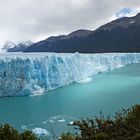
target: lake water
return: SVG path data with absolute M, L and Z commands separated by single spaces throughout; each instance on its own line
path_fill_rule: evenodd
M 65 124 L 69 123 L 71 121 L 79 119 L 83 117 L 93 117 L 96 115 L 98 115 L 101 110 L 106 114 L 114 114 L 118 110 L 122 108 L 127 108 L 133 105 L 140 103 L 140 64 L 132 64 L 120 69 L 116 69 L 112 71 L 99 74 L 95 75 L 90 79 L 86 79 L 86 80 L 79 83 L 75 83 L 65 87 L 50 91 L 44 95 L 40 96 L 32 97 L 22 97 L 0 98 L 0 123 L 9 123 L 15 127 L 20 130 L 27 128 L 27 129 L 40 128 L 44 128 L 49 131 L 51 135 L 53 130 L 54 133 L 60 133 L 63 131 L 68 131 L 72 129 Z

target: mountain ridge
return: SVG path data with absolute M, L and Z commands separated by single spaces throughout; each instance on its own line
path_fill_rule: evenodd
M 95 30 L 87 30 L 81 29 L 74 31 L 71 33 L 67 35 L 52 36 L 46 39 L 33 44 L 24 49 L 23 52 L 47 52 L 68 53 L 72 53 L 76 52 L 83 53 L 97 53 L 118 52 L 140 52 L 140 36 L 139 38 L 140 32 L 140 13 L 135 16 L 131 17 L 123 17 L 110 22 L 106 24 L 101 26 Z

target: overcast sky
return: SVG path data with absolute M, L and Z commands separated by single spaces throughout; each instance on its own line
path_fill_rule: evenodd
M 125 16 L 130 16 L 134 15 L 140 11 L 140 0 L 0 0 L 0 44 L 6 40 L 19 41 L 31 40 L 35 42 L 39 40 L 44 39 L 51 35 L 67 34 L 75 30 L 80 29 L 88 29 L 93 30 L 101 25 L 106 23 L 111 20 Z

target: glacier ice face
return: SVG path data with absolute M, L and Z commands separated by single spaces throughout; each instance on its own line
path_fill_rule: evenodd
M 22 54 L 23 53 L 19 54 L 13 53 L 15 54 L 1 54 L 0 59 L 0 97 L 8 96 L 12 96 L 35 95 L 39 95 L 46 91 L 67 85 L 71 83 L 79 81 L 87 78 L 97 73 L 106 71 L 125 66 L 125 65 L 133 63 L 139 63 L 140 61 L 140 53 L 120 53 L 98 54 L 81 54 L 77 53 L 71 54 L 44 53 Z

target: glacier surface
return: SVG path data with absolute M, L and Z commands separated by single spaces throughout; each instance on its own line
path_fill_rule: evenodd
M 81 54 L 77 53 L 71 54 L 44 53 L 20 54 L 12 53 L 14 54 L 1 54 L 0 57 L 0 97 L 12 96 L 35 95 L 39 95 L 46 91 L 67 85 L 74 82 L 80 81 L 100 72 L 102 72 L 112 70 L 115 68 L 119 68 L 124 66 L 128 64 L 136 63 L 140 63 L 140 53 L 112 53 L 106 54 L 108 53 L 102 54 Z

